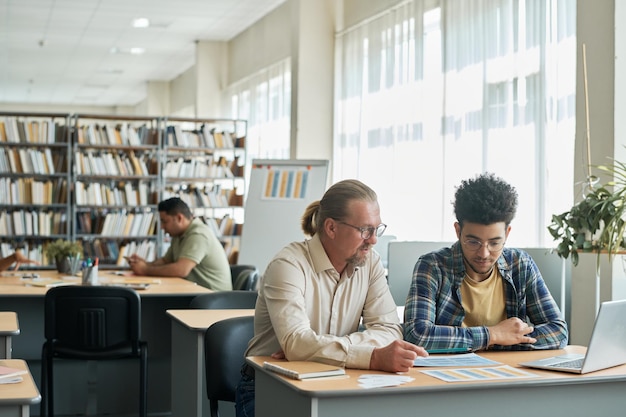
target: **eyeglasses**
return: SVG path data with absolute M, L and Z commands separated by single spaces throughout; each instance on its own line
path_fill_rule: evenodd
M 374 234 L 378 237 L 383 235 L 386 229 L 387 225 L 382 223 L 375 227 L 358 227 L 345 222 L 344 221 L 336 220 L 338 222 L 345 225 L 353 228 L 359 231 L 362 239 L 366 240 L 371 238 Z
M 496 252 L 500 251 L 503 247 L 506 241 L 489 241 L 484 243 L 476 239 L 467 239 L 462 241 L 463 245 L 468 249 L 472 251 L 476 251 L 480 250 L 484 246 L 486 246 L 489 252 Z

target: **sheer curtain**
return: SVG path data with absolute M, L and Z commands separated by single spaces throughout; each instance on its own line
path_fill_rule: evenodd
M 290 138 L 291 84 L 291 65 L 289 57 L 229 86 L 224 91 L 225 114 L 229 117 L 247 120 L 247 160 L 246 167 L 250 170 L 252 158 L 289 158 Z M 249 179 L 249 171 L 246 175 Z
M 371 185 L 379 194 L 383 221 L 389 224 L 389 233 L 411 240 L 454 240 L 452 199 L 459 182 L 484 171 L 493 172 L 513 184 L 518 189 L 520 204 L 510 242 L 522 246 L 551 246 L 551 240 L 546 228 L 552 214 L 564 211 L 572 203 L 571 186 L 573 180 L 575 71 L 575 0 L 490 0 L 452 1 L 442 0 L 426 8 L 423 1 L 407 1 L 381 15 L 339 34 L 337 41 L 337 74 L 334 179 L 355 177 Z

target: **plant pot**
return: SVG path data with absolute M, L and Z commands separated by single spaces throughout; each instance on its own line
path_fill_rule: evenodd
M 65 274 L 69 274 L 71 273 L 71 269 L 69 261 L 67 258 L 63 258 L 59 257 L 60 258 L 56 258 L 56 263 L 57 271 L 60 273 Z

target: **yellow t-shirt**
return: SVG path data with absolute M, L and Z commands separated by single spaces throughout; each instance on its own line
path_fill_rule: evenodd
M 465 311 L 465 317 L 463 323 L 463 327 L 482 326 L 492 326 L 506 319 L 505 303 L 503 279 L 498 269 L 494 267 L 490 276 L 486 279 L 480 282 L 474 281 L 466 275 L 461 286 L 461 298 L 462 305 Z

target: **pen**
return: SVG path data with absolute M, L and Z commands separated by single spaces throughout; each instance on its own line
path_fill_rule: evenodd
M 460 347 L 462 348 L 454 348 L 434 349 L 427 349 L 428 354 L 445 353 L 467 353 L 471 352 L 471 348 L 464 348 Z

